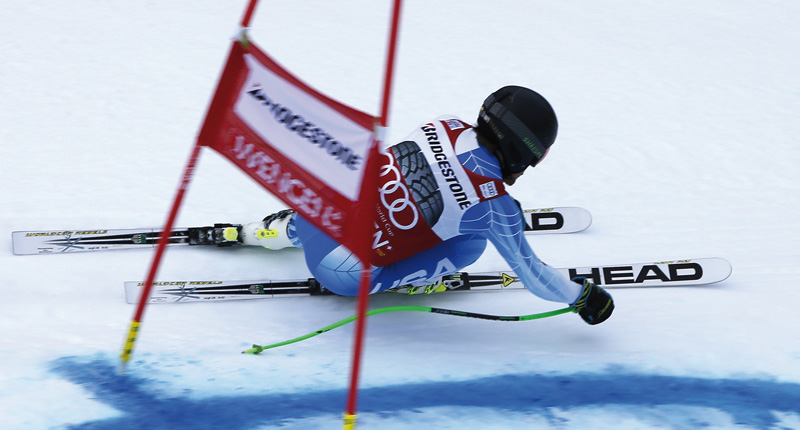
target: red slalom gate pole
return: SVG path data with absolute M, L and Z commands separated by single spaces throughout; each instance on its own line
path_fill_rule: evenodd
M 175 197 L 168 217 L 156 246 L 156 250 L 140 296 L 137 308 L 132 319 L 120 357 L 121 361 L 120 371 L 124 372 L 128 362 L 130 361 L 149 297 L 172 230 L 185 194 L 193 177 L 196 166 L 203 146 L 197 140 L 185 167 L 183 177 Z M 259 0 L 250 0 L 240 24 L 243 30 L 248 27 L 258 1 Z
M 351 372 L 350 387 L 343 422 L 343 430 L 354 430 L 356 423 L 356 413 L 358 386 L 363 350 L 368 305 L 371 286 L 371 273 L 369 260 L 361 257 L 363 266 L 360 283 L 357 310 L 357 315 Z M 375 142 L 371 156 L 377 153 L 377 147 L 382 140 L 383 130 L 388 124 L 389 105 L 394 71 L 394 64 L 401 6 L 402 0 L 395 0 L 393 8 L 384 83 L 380 120 L 380 126 L 376 132 Z M 365 179 L 362 186 L 369 186 L 368 191 L 376 189 L 375 178 L 370 177 Z M 369 241 L 369 235 L 365 235 L 364 241 Z M 370 257 L 369 246 L 365 255 Z M 375 205 L 366 205 L 369 209 Z M 374 221 L 370 219 L 369 227 Z
M 183 177 L 175 197 L 167 220 L 157 244 L 156 250 L 142 291 L 139 300 L 138 305 L 130 325 L 124 346 L 120 356 L 121 362 L 121 371 L 124 371 L 131 358 L 150 293 L 171 232 L 185 193 L 193 177 L 195 168 L 202 148 L 197 142 L 191 153 L 184 171 Z
M 251 19 L 254 13 L 258 0 L 250 0 L 250 1 L 240 24 L 240 26 L 244 28 L 248 27 Z

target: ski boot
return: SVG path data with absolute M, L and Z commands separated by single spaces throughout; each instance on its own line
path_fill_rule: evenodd
M 261 222 L 248 223 L 238 228 L 238 241 L 245 245 L 261 246 L 268 249 L 276 250 L 295 246 L 292 242 L 289 236 L 288 229 L 292 216 L 295 212 L 290 209 L 286 209 L 265 217 Z

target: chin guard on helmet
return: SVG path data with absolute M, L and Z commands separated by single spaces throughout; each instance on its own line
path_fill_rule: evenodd
M 523 172 L 527 167 L 536 165 L 545 157 L 556 137 L 558 125 L 555 113 L 549 103 L 539 94 L 529 89 L 516 86 L 508 86 L 500 89 L 485 99 L 479 115 L 477 129 L 484 137 L 494 143 L 502 156 L 502 168 L 504 177 Z

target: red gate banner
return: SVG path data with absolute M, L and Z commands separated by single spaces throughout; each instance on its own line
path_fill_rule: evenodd
M 238 41 L 233 46 L 198 139 L 199 144 L 216 150 L 309 221 L 358 254 L 369 231 L 355 216 L 364 212 L 359 206 L 368 161 L 376 143 L 373 138 L 375 118 L 336 101 L 311 88 L 279 65 L 250 41 L 245 45 Z M 366 186 L 367 191 L 375 186 Z

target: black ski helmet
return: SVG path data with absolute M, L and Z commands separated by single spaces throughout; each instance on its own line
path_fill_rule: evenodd
M 495 144 L 503 158 L 503 175 L 507 176 L 523 172 L 528 166 L 534 166 L 542 160 L 555 140 L 558 128 L 558 123 L 554 110 L 544 97 L 532 90 L 517 86 L 506 86 L 493 93 L 484 101 L 478 118 L 477 129 L 482 136 Z

